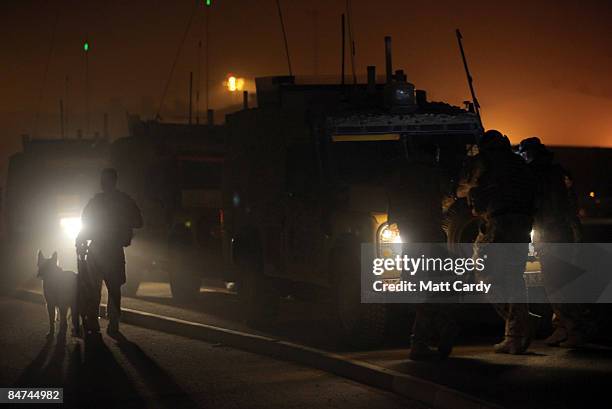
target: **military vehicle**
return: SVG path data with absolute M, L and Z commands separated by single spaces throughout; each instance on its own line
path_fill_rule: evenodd
M 31 138 L 25 135 L 22 140 L 23 150 L 11 156 L 9 161 L 5 199 L 5 226 L 8 242 L 14 247 L 12 261 L 23 264 L 15 268 L 31 268 L 37 249 L 42 249 L 46 255 L 58 250 L 62 267 L 75 269 L 76 263 L 74 241 L 80 229 L 80 213 L 87 202 L 99 188 L 99 177 L 101 169 L 107 166 L 107 157 L 109 144 L 105 138 L 90 139 L 84 138 L 73 139 Z
M 244 314 L 250 322 L 258 324 L 273 316 L 279 307 L 279 296 L 290 295 L 298 297 L 332 296 L 341 333 L 351 339 L 371 343 L 379 342 L 384 333 L 388 311 L 385 305 L 360 303 L 360 243 L 378 245 L 399 240 L 397 226 L 388 223 L 388 194 L 393 173 L 422 148 L 427 145 L 436 149 L 439 165 L 449 183 L 482 132 L 478 117 L 474 112 L 444 103 L 427 101 L 426 93 L 415 89 L 401 70 L 392 71 L 390 42 L 387 38 L 386 83 L 376 83 L 375 67 L 368 67 L 368 84 L 300 85 L 292 76 L 256 78 L 258 106 L 231 114 L 226 117 L 227 146 L 224 181 L 224 248 L 227 262 L 232 265 L 240 298 L 244 303 Z M 414 206 L 441 206 L 414 197 Z M 466 220 L 452 222 L 455 229 L 465 230 Z M 459 241 L 461 233 L 453 232 L 452 236 Z
M 145 226 L 136 232 L 132 245 L 126 248 L 126 260 L 128 267 L 128 280 L 123 291 L 129 295 L 135 294 L 141 281 L 145 279 L 158 279 L 169 280 L 173 297 L 180 300 L 187 300 L 199 294 L 202 277 L 219 277 L 222 271 L 221 226 L 223 215 L 221 204 L 221 187 L 224 150 L 223 130 L 222 126 L 163 123 L 156 121 L 143 121 L 133 115 L 129 119 L 130 136 L 114 140 L 110 150 L 110 162 L 119 172 L 118 187 L 132 196 L 141 208 Z

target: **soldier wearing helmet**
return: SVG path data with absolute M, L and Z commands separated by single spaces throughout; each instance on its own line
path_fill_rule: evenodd
M 518 151 L 531 169 L 537 182 L 536 206 L 533 241 L 540 261 L 545 287 L 551 301 L 554 331 L 544 342 L 549 345 L 572 348 L 579 347 L 586 342 L 590 327 L 587 308 L 582 304 L 566 304 L 554 299 L 553 295 L 559 288 L 559 283 L 563 282 L 565 266 L 555 262 L 555 253 L 564 250 L 559 246 L 551 245 L 551 243 L 575 243 L 581 241 L 581 223 L 578 217 L 575 192 L 567 182 L 569 175 L 563 167 L 553 161 L 553 155 L 536 136 L 521 141 Z
M 429 142 L 412 140 L 410 160 L 402 166 L 399 172 L 399 185 L 389 190 L 389 222 L 397 224 L 401 232 L 409 232 L 411 245 L 405 245 L 403 253 L 410 252 L 443 258 L 446 257 L 445 246 L 446 238 L 441 226 L 442 222 L 442 200 L 441 175 L 437 157 L 437 146 Z M 449 304 L 438 303 L 434 295 L 429 294 L 425 302 L 415 306 L 415 314 L 412 330 L 409 360 L 428 360 L 435 357 L 446 358 L 451 354 L 458 329 L 454 319 L 454 312 Z M 414 206 L 413 197 L 418 197 L 432 206 Z M 439 279 L 439 272 L 431 272 L 428 279 Z M 437 352 L 429 346 L 436 340 Z
M 480 231 L 474 245 L 474 258 L 486 258 L 485 269 L 474 276 L 477 280 L 492 284 L 488 297 L 501 317 L 505 320 L 505 332 L 503 341 L 494 346 L 495 352 L 501 353 L 520 354 L 526 352 L 531 340 L 529 329 L 529 317 L 526 288 L 523 275 L 527 258 L 533 219 L 535 192 L 535 185 L 532 173 L 523 160 L 513 152 L 508 138 L 495 130 L 489 130 L 483 134 L 478 144 L 479 152 L 465 168 L 457 190 L 457 197 L 466 197 L 474 214 L 481 217 Z

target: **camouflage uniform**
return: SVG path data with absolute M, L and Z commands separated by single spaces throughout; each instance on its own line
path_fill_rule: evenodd
M 133 228 L 138 228 L 142 226 L 142 219 L 140 211 L 134 201 L 126 194 L 117 190 L 99 193 L 89 201 L 82 214 L 82 230 L 77 239 L 77 246 L 82 243 L 91 240 L 87 253 L 87 265 L 93 287 L 91 293 L 92 297 L 88 315 L 92 315 L 99 305 L 102 281 L 104 281 L 109 294 L 108 305 L 108 313 L 110 322 L 115 324 L 119 321 L 121 301 L 121 286 L 126 282 L 125 259 L 123 247 L 128 246 L 131 241 Z M 88 318 L 90 325 L 89 329 L 98 330 L 97 319 Z
M 529 317 L 526 288 L 523 276 L 528 254 L 535 192 L 535 186 L 532 174 L 522 159 L 512 152 L 509 141 L 496 131 L 488 131 L 485 136 L 490 132 L 496 132 L 499 136 L 480 145 L 480 153 L 474 157 L 466 167 L 457 192 L 458 196 L 467 198 L 474 214 L 481 216 L 480 231 L 474 245 L 474 258 L 486 257 L 485 270 L 474 275 L 477 280 L 492 284 L 488 297 L 498 313 L 505 321 L 505 341 L 496 345 L 496 352 L 515 353 L 523 353 L 529 343 Z
M 419 154 L 414 154 L 401 171 L 399 184 L 391 189 L 390 196 L 389 223 L 396 223 L 404 239 L 412 243 L 410 249 L 416 251 L 414 243 L 423 243 L 417 245 L 419 254 L 426 254 L 443 258 L 446 254 L 438 254 L 444 249 L 446 238 L 441 226 L 442 220 L 442 196 L 440 186 L 440 172 L 434 161 L 433 155 Z M 433 303 L 430 298 L 428 302 L 416 305 L 415 317 L 412 330 L 412 346 L 410 355 L 411 359 L 423 359 L 434 353 L 428 349 L 427 345 L 435 337 L 439 338 L 438 351 L 443 358 L 450 354 L 456 326 L 453 318 L 450 304 Z M 430 245 L 439 242 L 440 246 Z M 415 200 L 421 203 L 415 205 Z
M 566 184 L 567 171 L 553 161 L 553 156 L 537 138 L 530 138 L 521 142 L 520 150 L 527 160 L 530 168 L 534 174 L 537 182 L 536 209 L 534 220 L 534 244 L 540 261 L 545 287 L 551 297 L 559 287 L 559 283 L 563 283 L 564 265 L 555 261 L 565 257 L 557 257 L 555 253 L 564 250 L 549 243 L 573 243 L 580 242 L 582 238 L 582 232 L 581 223 L 578 217 L 576 194 L 572 188 Z M 566 303 L 561 303 L 551 300 L 551 305 L 553 312 L 553 325 L 556 331 L 545 341 L 550 345 L 557 345 L 567 340 L 568 335 L 574 339 L 583 338 L 584 333 L 588 332 L 587 308 L 584 304 Z

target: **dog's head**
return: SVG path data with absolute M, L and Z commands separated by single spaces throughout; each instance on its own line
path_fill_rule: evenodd
M 44 279 L 50 272 L 56 271 L 59 267 L 58 268 L 57 252 L 54 252 L 50 258 L 45 258 L 42 252 L 39 249 L 37 257 L 37 264 L 38 270 L 37 277 Z

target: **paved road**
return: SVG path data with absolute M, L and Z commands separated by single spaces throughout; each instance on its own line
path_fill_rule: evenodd
M 443 362 L 412 362 L 407 359 L 408 350 L 405 340 L 375 351 L 352 352 L 340 348 L 332 342 L 325 342 L 325 327 L 321 325 L 317 328 L 325 311 L 317 311 L 321 306 L 307 307 L 298 303 L 287 303 L 284 315 L 276 325 L 267 329 L 269 335 L 292 340 L 325 349 L 332 349 L 337 353 L 436 382 L 490 401 L 497 402 L 509 408 L 571 408 L 600 407 L 612 388 L 612 349 L 598 346 L 576 351 L 548 347 L 536 342 L 532 348 L 532 354 L 523 356 L 510 356 L 493 354 L 490 346 L 496 338 L 464 337 L 450 360 Z M 240 323 L 238 306 L 234 296 L 203 290 L 201 299 L 194 304 L 182 306 L 171 305 L 168 284 L 158 283 L 144 283 L 139 292 L 139 298 L 125 298 L 126 307 L 173 317 L 250 332 L 254 331 Z M 479 326 L 464 329 L 464 333 L 501 334 L 501 327 L 486 330 Z
M 66 407 L 127 408 L 320 408 L 409 408 L 422 409 L 421 405 L 382 391 L 364 386 L 323 372 L 218 345 L 183 338 L 140 328 L 124 325 L 121 329 L 126 338 L 118 342 L 104 335 L 100 341 L 87 343 L 71 338 L 46 341 L 46 313 L 43 305 L 0 297 L 0 386 L 64 386 L 66 395 Z

